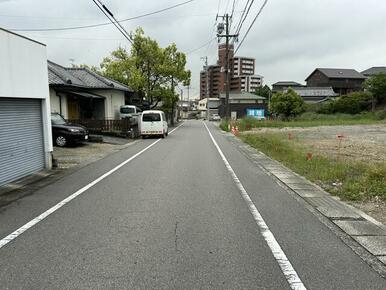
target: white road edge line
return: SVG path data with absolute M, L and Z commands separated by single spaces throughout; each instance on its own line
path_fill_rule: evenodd
M 282 271 L 292 290 L 293 289 L 306 289 L 306 288 L 295 270 L 278 243 L 260 213 L 256 207 L 239 179 L 214 138 L 205 122 L 203 122 L 206 128 L 213 143 L 220 155 L 227 169 L 231 175 L 233 180 L 240 191 L 242 197 L 246 203 L 250 211 L 260 230 L 261 234 L 265 240 Z
M 90 183 L 80 189 L 66 198 L 49 209 L 33 219 L 16 230 L 7 236 L 0 240 L 0 249 L 10 242 L 15 239 L 26 231 L 31 228 L 62 207 L 98 183 L 122 167 L 146 151 L 163 139 L 158 139 L 128 159 L 124 161 L 112 169 L 102 175 Z M 183 123 L 178 126 L 169 132 L 170 135 L 176 130 L 183 125 Z

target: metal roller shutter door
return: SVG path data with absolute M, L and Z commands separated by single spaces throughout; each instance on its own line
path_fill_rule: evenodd
M 0 186 L 44 168 L 44 149 L 41 106 L 41 100 L 37 99 L 32 99 L 0 98 Z

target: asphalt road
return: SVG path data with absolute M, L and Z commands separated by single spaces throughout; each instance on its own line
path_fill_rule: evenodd
M 0 248 L 0 289 L 290 289 L 291 277 L 285 276 L 281 260 L 276 259 L 266 238 L 240 191 L 240 183 L 248 194 L 252 203 L 261 215 L 291 266 L 307 289 L 386 289 L 386 282 L 308 210 L 245 157 L 214 126 L 209 126 L 214 138 L 241 183 L 235 181 L 201 121 L 188 121 L 164 140 L 150 139 L 144 140 L 88 166 L 0 210 L 0 240 L 15 231 L 59 202 L 88 185 L 85 190 L 39 222 L 34 224 Z M 128 162 L 90 186 L 93 181 L 129 158 Z

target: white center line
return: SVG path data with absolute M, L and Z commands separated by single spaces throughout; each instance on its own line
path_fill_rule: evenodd
M 203 122 L 206 128 L 213 143 L 220 155 L 227 169 L 231 175 L 233 180 L 240 191 L 242 197 L 246 203 L 258 226 L 261 234 L 265 240 L 282 271 L 292 290 L 293 289 L 306 289 L 306 288 L 295 270 L 278 243 L 258 210 L 251 199 L 241 182 L 237 176 L 214 138 L 205 122 Z
M 148 146 L 134 155 L 128 159 L 124 161 L 109 171 L 105 173 L 90 183 L 80 189 L 66 198 L 49 209 L 33 219 L 16 230 L 7 236 L 0 240 L 0 249 L 10 242 L 15 239 L 26 231 L 34 226 L 51 214 L 53 213 L 89 189 L 128 163 L 152 147 L 156 144 L 162 140 L 158 139 L 152 143 Z M 176 130 L 184 124 L 181 124 L 169 132 L 170 135 Z

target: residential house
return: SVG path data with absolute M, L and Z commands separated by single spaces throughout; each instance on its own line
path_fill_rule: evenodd
M 47 57 L 46 46 L 39 42 L 0 28 L 0 155 L 0 186 L 7 184 L 20 178 L 38 171 L 51 168 L 52 142 L 50 114 L 50 103 L 47 70 Z
M 362 85 L 366 77 L 360 73 L 353 69 L 347 69 L 325 68 L 316 68 L 306 79 L 307 87 L 332 87 L 335 93 L 342 95 L 348 94 L 348 93 L 362 90 Z
M 293 88 L 292 88 L 297 94 L 301 96 L 306 103 L 319 103 L 336 98 L 339 94 L 335 93 L 332 87 L 295 87 Z
M 272 93 L 275 93 L 284 91 L 288 89 L 289 87 L 294 88 L 303 87 L 303 85 L 299 83 L 292 81 L 279 81 L 273 84 L 272 85 Z
M 119 119 L 119 110 L 121 105 L 129 104 L 133 92 L 129 87 L 111 79 L 100 75 L 86 68 L 69 68 L 65 67 L 48 60 L 48 74 L 50 90 L 51 108 L 51 112 L 57 112 L 63 115 L 65 119 L 73 120 L 86 119 Z
M 248 110 L 267 110 L 266 99 L 267 98 L 260 96 L 247 92 L 230 92 L 229 97 L 229 104 L 231 116 L 238 119 L 243 117 L 247 115 Z M 225 101 L 226 95 L 221 93 L 220 96 L 221 104 L 219 108 L 219 113 L 220 117 L 225 117 L 226 111 L 225 105 Z
M 199 111 L 199 115 L 201 118 L 205 118 L 207 117 L 207 113 L 208 99 L 209 99 L 209 113 L 210 115 L 219 113 L 219 108 L 221 104 L 220 98 L 205 98 L 198 101 L 197 110 Z
M 372 76 L 376 75 L 380 73 L 382 73 L 386 74 L 386 67 L 384 66 L 380 66 L 378 67 L 372 67 L 366 70 L 361 72 L 361 74 L 368 78 Z

